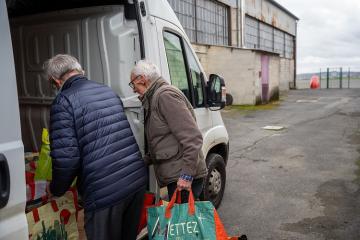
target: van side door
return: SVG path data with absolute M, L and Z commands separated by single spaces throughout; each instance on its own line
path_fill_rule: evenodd
M 21 139 L 20 118 L 16 82 L 14 60 L 6 5 L 5 0 L 0 0 L 0 62 L 1 76 L 0 99 L 0 239 L 5 240 L 14 240 L 12 239 L 23 240 L 28 239 L 28 235 L 27 222 L 25 212 L 26 199 L 25 168 L 23 144 Z
M 214 138 L 208 134 L 208 130 L 212 128 L 212 116 L 208 108 L 206 108 L 206 96 L 204 83 L 205 81 L 205 75 L 190 44 L 181 30 L 173 24 L 160 18 L 156 18 L 156 25 L 158 36 L 160 57 L 161 61 L 161 70 L 164 77 L 170 80 L 171 84 L 179 88 L 187 97 L 192 104 L 196 115 L 197 123 L 202 133 L 204 142 L 203 146 L 210 146 Z M 207 149 L 202 149 L 206 151 L 207 153 Z

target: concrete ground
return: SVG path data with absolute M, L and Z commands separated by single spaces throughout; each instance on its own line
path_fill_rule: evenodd
M 329 90 L 302 90 L 290 91 L 278 104 L 262 107 L 258 110 L 240 108 L 234 107 L 230 110 L 224 110 L 222 115 L 230 136 L 230 156 L 227 168 L 227 181 L 225 193 L 219 213 L 229 234 L 246 234 L 250 240 L 271 239 L 294 239 L 319 240 L 342 239 L 351 240 L 360 239 L 360 115 L 360 89 L 331 89 Z M 273 131 L 261 129 L 267 125 L 277 125 L 284 126 L 285 130 Z

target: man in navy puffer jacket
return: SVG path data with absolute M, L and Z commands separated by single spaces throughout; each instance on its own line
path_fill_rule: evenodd
M 51 106 L 50 121 L 50 131 L 51 153 L 53 168 L 53 179 L 48 190 L 51 195 L 61 196 L 68 190 L 74 179 L 78 176 L 77 183 L 79 192 L 84 202 L 85 214 L 85 228 L 87 239 L 105 240 L 118 239 L 131 240 L 136 238 L 136 233 L 140 214 L 143 202 L 143 198 L 147 183 L 147 171 L 123 108 L 120 98 L 108 87 L 87 79 L 81 66 L 75 58 L 69 55 L 57 55 L 44 63 L 44 70 L 50 81 L 59 91 Z

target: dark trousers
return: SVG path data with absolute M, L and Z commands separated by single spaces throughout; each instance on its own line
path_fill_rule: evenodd
M 88 240 L 135 240 L 137 235 L 137 231 L 144 199 L 145 188 L 128 197 L 122 201 L 118 204 L 111 207 L 94 212 L 89 212 L 85 214 L 84 218 L 86 235 Z
M 198 179 L 194 179 L 192 183 L 192 190 L 194 197 L 195 200 L 199 200 L 200 195 L 203 189 L 203 187 L 204 179 L 202 178 Z M 169 200 L 170 202 L 171 198 L 177 187 L 177 182 L 173 182 L 175 183 L 170 183 L 167 187 Z M 182 190 L 181 193 L 181 201 L 182 203 L 186 203 L 188 202 L 189 192 L 185 190 Z

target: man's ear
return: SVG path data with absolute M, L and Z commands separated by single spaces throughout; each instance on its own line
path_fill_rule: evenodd
M 150 84 L 150 81 L 144 76 L 142 76 L 141 80 L 142 84 L 146 86 L 147 88 Z
M 58 79 L 54 79 L 55 82 L 58 87 L 61 87 L 62 83 L 62 81 Z

